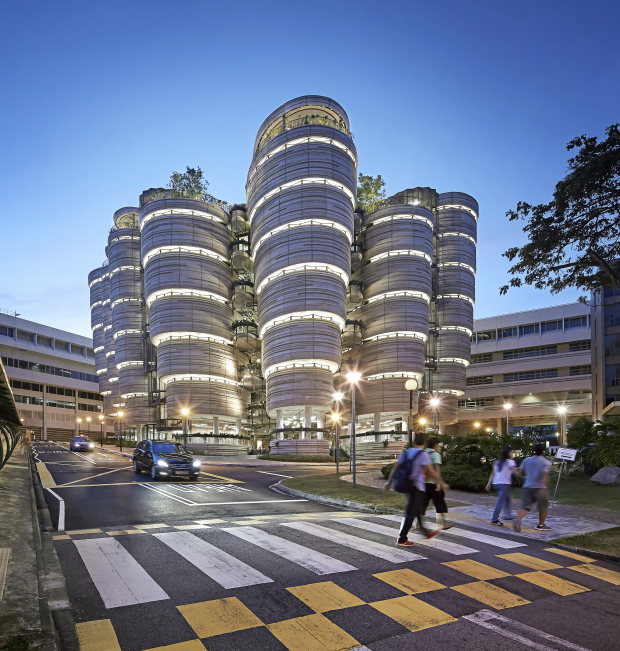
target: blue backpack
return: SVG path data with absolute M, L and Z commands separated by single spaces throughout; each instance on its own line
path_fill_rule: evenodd
M 404 462 L 399 465 L 395 474 L 393 481 L 393 488 L 396 492 L 403 493 L 412 493 L 415 487 L 415 485 L 411 478 L 414 464 L 414 461 L 422 450 L 419 448 L 410 449 L 404 452 L 405 458 Z

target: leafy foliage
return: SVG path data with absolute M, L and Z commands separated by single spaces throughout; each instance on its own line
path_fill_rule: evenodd
M 582 417 L 574 422 L 567 431 L 567 444 L 571 447 L 579 449 L 597 441 L 597 435 L 593 430 L 594 422 L 590 419 L 586 417 Z
M 537 443 L 545 441 L 547 436 L 551 435 L 555 435 L 557 431 L 555 427 L 548 425 L 536 425 L 534 426 L 527 426 L 522 428 L 519 432 L 519 437 L 522 444 L 526 444 L 529 447 L 535 446 Z
M 568 173 L 555 187 L 552 202 L 535 205 L 520 201 L 515 209 L 506 213 L 510 221 L 521 219 L 527 222 L 523 229 L 530 241 L 523 246 L 510 248 L 503 255 L 515 264 L 510 268 L 510 284 L 501 287 L 500 293 L 505 294 L 509 288 L 530 285 L 556 293 L 568 287 L 575 287 L 587 291 L 595 291 L 604 285 L 614 285 L 620 289 L 620 221 L 620 132 L 618 123 L 606 128 L 607 138 L 599 142 L 596 137 L 579 136 L 568 142 L 567 151 L 578 149 L 576 155 L 568 160 Z
M 200 167 L 194 168 L 187 167 L 185 172 L 173 172 L 168 183 L 167 188 L 171 190 L 174 197 L 178 197 L 198 200 L 217 205 L 226 210 L 228 206 L 227 202 L 217 199 L 208 191 L 209 183 L 204 176 L 203 172 Z
M 607 466 L 620 466 L 620 417 L 614 417 L 602 422 L 597 422 L 592 429 L 592 433 L 597 437 L 595 445 L 588 454 L 588 460 L 596 467 L 601 468 Z
M 386 198 L 386 193 L 384 189 L 385 183 L 380 174 L 376 177 L 360 173 L 358 178 L 357 199 L 357 208 L 364 210 L 366 214 L 380 208 Z

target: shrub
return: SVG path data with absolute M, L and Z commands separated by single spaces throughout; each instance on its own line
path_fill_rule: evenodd
M 475 492 L 482 492 L 487 484 L 490 474 L 484 467 L 477 467 L 461 464 L 453 464 L 451 465 L 446 465 L 442 467 L 442 478 L 452 487 L 450 488 Z
M 385 479 L 387 480 L 392 469 L 395 464 L 396 463 L 390 463 L 385 465 L 381 468 L 381 472 Z

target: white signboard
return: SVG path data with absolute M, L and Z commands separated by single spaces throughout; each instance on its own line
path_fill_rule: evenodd
M 563 460 L 574 461 L 576 457 L 577 451 L 576 449 L 572 449 L 563 447 L 559 447 L 554 458 Z

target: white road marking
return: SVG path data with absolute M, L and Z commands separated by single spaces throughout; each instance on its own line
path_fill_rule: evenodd
M 273 580 L 239 560 L 202 539 L 187 532 L 173 532 L 169 533 L 152 534 L 204 573 L 223 587 L 228 589 L 273 582 Z
M 196 503 L 186 498 L 179 496 L 175 496 L 160 488 L 147 483 L 138 483 L 138 485 L 142 487 L 164 496 L 188 506 L 195 506 Z
M 401 548 L 393 548 L 386 545 L 364 539 L 308 522 L 289 522 L 281 525 L 287 527 L 339 544 L 394 563 L 401 563 L 416 560 L 426 559 L 426 557 L 407 551 Z
M 65 504 L 63 499 L 56 493 L 49 488 L 45 488 L 59 501 L 59 510 L 58 525 L 57 530 L 61 532 L 65 530 Z
M 527 544 L 484 534 L 477 532 L 467 530 L 454 526 L 445 531 L 445 535 L 451 535 L 466 538 L 504 549 L 509 549 L 523 546 L 527 546 Z M 402 520 L 401 516 L 386 515 L 378 517 L 400 523 Z M 426 525 L 429 529 L 442 530 L 439 525 L 426 523 Z
M 258 473 L 271 475 L 281 477 L 288 478 L 292 478 L 292 476 L 284 475 L 281 474 L 264 471 L 257 471 Z
M 111 608 L 168 599 L 168 595 L 162 589 L 116 539 L 111 537 L 79 540 L 73 541 L 104 603 L 106 608 Z
M 241 526 L 236 528 L 226 528 L 222 530 L 253 544 L 301 566 L 319 575 L 355 570 L 358 568 L 316 551 L 265 532 L 253 527 Z
M 495 612 L 487 610 L 482 610 L 473 614 L 462 617 L 474 623 L 520 643 L 526 646 L 542 651 L 557 651 L 557 649 L 534 641 L 530 639 L 489 622 L 494 620 L 515 628 L 519 630 L 544 639 L 554 643 L 555 644 L 574 651 L 590 651 L 588 649 L 539 630 L 517 621 L 510 619 Z
M 466 554 L 479 553 L 479 550 L 436 538 L 428 540 L 425 536 L 413 533 L 409 533 L 409 539 L 416 544 L 431 547 L 455 555 L 462 555 Z M 398 537 L 398 530 L 393 528 L 357 519 L 337 518 L 333 521 L 388 536 L 394 539 Z

